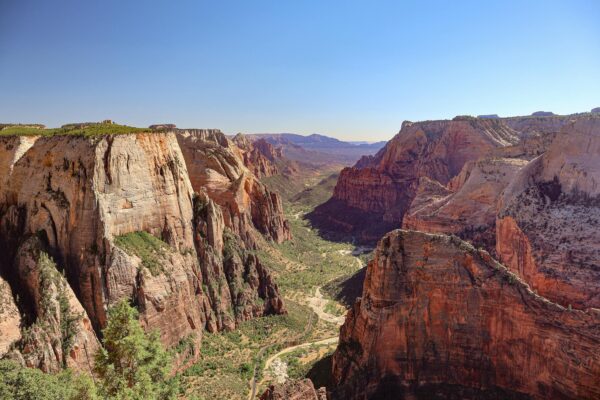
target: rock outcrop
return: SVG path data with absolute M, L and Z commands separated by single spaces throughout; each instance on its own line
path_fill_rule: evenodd
M 532 116 L 541 117 L 545 117 L 554 116 L 556 115 L 552 112 L 546 111 L 536 111 L 531 114 Z
M 519 159 L 497 158 L 485 158 L 480 160 L 466 163 L 461 172 L 448 183 L 447 187 L 425 177 L 421 178 L 416 195 L 404 217 L 402 227 L 406 229 L 435 233 L 443 233 L 454 234 L 490 251 L 495 250 L 495 224 L 499 200 L 499 195 L 510 182 L 527 161 Z
M 279 243 L 292 237 L 288 223 L 284 218 L 282 202 L 279 194 L 269 191 L 244 164 L 241 152 L 237 146 L 218 130 L 179 130 L 177 135 L 190 176 L 192 186 L 195 191 L 205 190 L 209 197 L 222 207 L 225 225 L 242 238 L 249 247 L 256 247 L 256 230 L 267 238 Z
M 0 355 L 5 354 L 9 351 L 11 345 L 21 338 L 20 325 L 21 327 L 21 316 L 15 300 L 15 297 L 9 284 L 5 280 L 0 277 Z
M 572 306 L 577 308 L 600 307 L 600 245 L 600 166 L 600 118 L 580 118 L 563 127 L 562 132 L 558 134 L 547 152 L 530 162 L 515 178 L 507 188 L 503 195 L 496 228 L 497 244 L 496 250 L 501 261 L 526 281 L 542 295 L 565 306 Z
M 374 241 L 380 238 L 383 233 L 400 226 L 405 213 L 409 208 L 417 192 L 420 178 L 426 177 L 445 185 L 455 176 L 459 174 L 466 162 L 479 159 L 496 148 L 516 144 L 519 138 L 516 132 L 505 125 L 502 120 L 461 117 L 451 121 L 431 121 L 416 123 L 405 122 L 400 132 L 375 156 L 365 157 L 359 161 L 355 167 L 342 170 L 331 200 L 318 207 L 310 217 L 314 224 L 327 230 L 335 229 L 364 241 Z
M 379 242 L 374 259 L 368 266 L 362 297 L 349 312 L 340 334 L 340 343 L 333 358 L 334 399 L 429 399 L 434 398 L 473 399 L 595 399 L 600 397 L 600 311 L 593 309 L 585 311 L 571 310 L 537 295 L 515 275 L 491 258 L 489 253 L 475 248 L 455 237 L 397 230 L 388 234 Z
M 262 138 L 252 141 L 242 134 L 238 134 L 233 139 L 233 141 L 241 151 L 243 158 L 244 165 L 259 179 L 280 174 L 280 169 L 277 164 L 283 159 L 282 148 L 277 148 Z
M 55 347 L 63 314 L 42 312 L 43 298 L 35 266 L 40 263 L 23 247 L 35 238 L 39 251 L 49 255 L 58 274 L 66 277 L 69 285 L 53 284 L 46 297 L 59 299 L 63 291 L 71 306 L 70 314 L 82 314 L 80 333 L 98 333 L 106 323 L 106 308 L 124 298 L 132 300 L 139 309 L 141 322 L 148 329 L 158 329 L 165 344 L 172 347 L 184 338 L 192 338 L 197 350 L 203 330 L 231 329 L 243 320 L 264 314 L 285 312 L 278 290 L 269 273 L 256 257 L 244 251 L 244 244 L 237 234 L 225 229 L 224 212 L 203 193 L 195 195 L 175 133 L 156 132 L 97 136 L 60 135 L 35 138 L 0 137 L 0 276 L 10 285 L 14 298 L 21 293 L 21 300 L 15 303 L 21 314 L 25 314 L 25 332 L 35 332 L 35 347 L 49 349 L 43 357 L 27 358 L 27 344 L 17 349 L 27 364 L 51 371 L 64 364 L 85 369 L 94 352 L 92 337 L 86 336 L 85 358 L 81 353 L 83 339 L 75 339 L 68 358 Z M 274 228 L 270 213 L 277 205 L 276 196 L 254 187 L 259 182 L 250 174 L 237 182 L 249 192 L 236 193 L 232 198 L 254 195 L 256 208 L 266 202 L 272 209 L 249 212 L 256 221 Z M 198 199 L 204 199 L 207 208 L 198 207 Z M 44 328 L 34 328 L 41 317 Z M 224 197 L 232 186 L 222 187 Z
M 311 380 L 309 379 L 305 379 L 301 380 L 289 381 L 283 384 L 273 385 L 269 386 L 265 392 L 260 396 L 260 400 L 327 400 L 326 394 L 323 388 L 316 390 Z
M 465 189 L 459 198 L 482 195 L 487 198 L 483 206 L 488 219 L 492 210 L 491 204 L 496 203 L 502 191 L 525 161 L 530 161 L 547 152 L 560 134 L 571 129 L 576 121 L 598 121 L 598 115 L 589 113 L 564 116 L 532 116 L 491 119 L 464 116 L 448 121 L 405 122 L 400 132 L 376 156 L 365 156 L 352 168 L 346 168 L 341 173 L 332 198 L 317 208 L 309 217 L 312 223 L 326 232 L 343 232 L 340 236 L 366 242 L 373 242 L 386 232 L 402 226 L 403 220 L 406 227 L 438 232 L 449 223 L 453 225 L 448 232 L 459 233 L 462 228 L 469 230 L 483 228 L 479 216 L 476 226 L 469 226 L 471 221 L 459 219 L 472 219 L 471 210 L 464 204 L 452 212 L 457 203 L 449 200 L 457 196 L 448 197 L 457 190 L 455 181 L 467 177 L 474 162 L 498 166 L 501 176 L 494 178 L 486 172 L 479 171 L 474 178 L 478 176 L 486 181 L 486 188 L 467 194 Z M 492 229 L 482 239 L 489 249 L 493 249 L 493 224 L 484 224 Z M 431 202 L 425 201 L 429 190 L 433 190 Z M 442 200 L 439 190 L 448 191 Z M 446 217 L 458 218 L 458 221 L 448 221 Z M 492 186 L 490 179 L 498 181 Z M 471 239 L 470 234 L 460 236 Z M 480 191 L 488 191 L 484 196 Z M 448 208 L 445 201 L 450 201 Z
M 39 368 L 46 372 L 57 372 L 65 366 L 92 373 L 94 362 L 93 357 L 100 346 L 89 318 L 68 283 L 55 264 L 45 251 L 42 241 L 38 236 L 32 236 L 19 247 L 14 265 L 18 276 L 17 286 L 24 306 L 31 306 L 30 312 L 23 314 L 30 320 L 26 321 L 27 326 L 8 351 L 8 356 L 21 361 L 25 366 Z
M 225 329 L 234 329 L 240 322 L 263 315 L 285 313 L 285 307 L 270 274 L 257 257 L 244 249 L 244 245 L 225 225 L 220 207 L 203 192 L 195 196 L 194 204 L 195 243 L 202 275 L 203 288 L 209 298 L 210 308 L 207 312 L 206 328 L 212 332 Z

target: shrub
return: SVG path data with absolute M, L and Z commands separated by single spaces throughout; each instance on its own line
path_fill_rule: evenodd
M 0 360 L 0 398 L 4 400 L 93 400 L 97 399 L 95 388 L 90 378 L 84 375 L 74 375 L 69 369 L 56 374 L 47 374 L 37 369 L 26 368 L 11 360 Z
M 96 358 L 95 370 L 100 378 L 99 391 L 103 398 L 130 400 L 139 399 L 175 399 L 177 391 L 177 382 L 169 377 L 171 366 L 170 357 L 163 347 L 156 332 L 146 334 L 138 321 L 138 312 L 125 301 L 121 301 L 109 309 L 107 326 L 103 331 L 103 340 L 104 348 L 99 351 Z

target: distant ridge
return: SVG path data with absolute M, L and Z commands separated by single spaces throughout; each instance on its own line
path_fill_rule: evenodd
M 318 164 L 331 164 L 352 165 L 363 156 L 373 155 L 386 145 L 385 141 L 371 143 L 363 141 L 361 142 L 347 142 L 334 138 L 319 134 L 312 134 L 307 136 L 291 133 L 281 133 L 265 134 L 249 134 L 245 136 L 252 140 L 263 139 L 276 147 L 280 147 L 286 157 L 293 160 Z

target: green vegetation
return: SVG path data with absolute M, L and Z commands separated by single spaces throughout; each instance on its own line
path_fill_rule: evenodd
M 318 365 L 319 361 L 332 356 L 336 345 L 315 346 L 311 346 L 307 348 L 302 348 L 286 354 L 282 356 L 281 360 L 287 364 L 287 374 L 290 379 L 302 379 L 308 377 L 312 379 L 312 375 L 316 370 L 315 366 Z M 320 371 L 321 374 L 328 377 L 332 374 L 330 369 L 325 371 Z
M 87 137 L 91 137 L 105 135 L 132 134 L 130 133 L 152 132 L 147 128 L 140 128 L 114 124 L 104 123 L 92 124 L 78 124 L 66 125 L 60 128 L 41 129 L 31 126 L 11 126 L 0 130 L 0 136 L 47 136 L 66 135 Z
M 293 239 L 280 244 L 273 244 L 273 251 L 265 250 L 257 251 L 261 261 L 276 273 L 278 285 L 283 292 L 290 291 L 301 291 L 305 293 L 311 293 L 316 286 L 320 286 L 329 281 L 340 276 L 348 275 L 358 270 L 358 262 L 350 253 L 355 247 L 348 243 L 338 243 L 329 241 L 322 238 L 316 232 L 312 230 L 307 221 L 293 215 L 287 215 L 292 231 Z
M 340 173 L 335 173 L 326 177 L 313 186 L 306 188 L 299 193 L 293 196 L 291 200 L 295 205 L 312 208 L 325 202 L 332 196 L 339 174 Z
M 99 392 L 103 398 L 124 400 L 145 399 L 175 399 L 178 389 L 176 380 L 168 377 L 171 370 L 171 361 L 168 353 L 164 350 L 157 332 L 146 334 L 143 330 L 138 320 L 138 312 L 125 301 L 121 301 L 109 309 L 107 326 L 103 331 L 103 347 L 96 356 L 95 370 L 100 379 L 99 386 Z
M 239 244 L 241 239 L 232 231 L 229 228 L 225 227 L 223 233 L 223 259 L 228 260 L 232 259 L 236 254 L 242 256 L 243 252 Z
M 246 399 L 255 361 L 258 367 L 256 371 L 262 371 L 262 364 L 268 356 L 280 350 L 287 339 L 296 338 L 303 341 L 304 336 L 310 333 L 309 321 L 312 313 L 309 309 L 288 300 L 286 304 L 288 311 L 287 315 L 268 316 L 243 322 L 235 331 L 214 333 L 207 333 L 203 336 L 200 359 L 182 374 L 181 378 L 187 397 L 201 392 L 204 399 Z
M 261 181 L 271 190 L 279 193 L 282 197 L 284 204 L 292 206 L 296 206 L 300 205 L 308 208 L 312 208 L 328 199 L 332 195 L 337 178 L 331 178 L 337 175 L 342 167 L 336 166 L 324 167 L 318 170 L 313 168 L 303 166 L 299 171 L 290 176 L 281 175 L 277 175 L 264 178 Z
M 88 400 L 97 399 L 95 388 L 90 378 L 85 375 L 75 375 L 69 370 L 65 370 L 57 374 L 47 374 L 37 369 L 23 367 L 17 363 L 11 360 L 0 360 L 0 399 L 7 400 Z
M 158 238 L 146 232 L 141 231 L 137 231 L 115 237 L 115 244 L 127 253 L 139 257 L 142 261 L 142 265 L 148 269 L 153 276 L 159 275 L 163 270 L 163 257 L 166 252 L 170 251 L 170 246 Z

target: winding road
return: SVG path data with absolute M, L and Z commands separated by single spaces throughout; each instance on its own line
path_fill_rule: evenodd
M 264 381 L 264 379 L 257 383 L 257 370 L 261 363 L 261 359 L 266 351 L 275 346 L 287 343 L 291 345 L 289 345 L 267 359 L 262 369 L 263 373 L 267 371 L 275 360 L 286 354 L 298 349 L 308 347 L 315 345 L 320 346 L 338 343 L 339 337 L 336 336 L 315 341 L 300 343 L 293 343 L 308 333 L 312 329 L 313 319 L 312 313 L 306 328 L 302 334 L 294 338 L 287 340 L 282 343 L 275 343 L 262 347 L 259 351 L 257 355 L 250 384 L 251 389 L 248 396 L 248 400 L 255 400 L 257 387 Z M 321 292 L 321 286 L 317 286 L 313 296 L 307 297 L 303 303 L 312 309 L 319 319 L 341 326 L 345 320 L 345 315 L 339 316 L 328 313 L 325 309 L 329 301 L 328 299 L 324 298 Z M 352 253 L 357 263 L 358 269 L 363 267 L 361 260 Z M 298 218 L 298 213 L 293 217 Z

